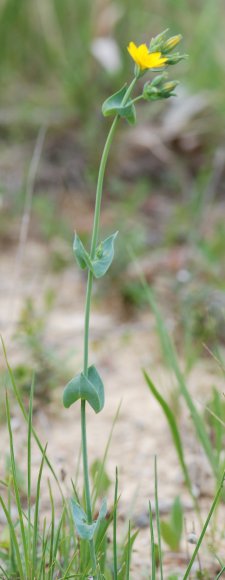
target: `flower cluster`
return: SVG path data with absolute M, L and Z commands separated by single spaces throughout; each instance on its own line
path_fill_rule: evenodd
M 149 48 L 145 43 L 137 46 L 131 41 L 128 46 L 127 49 L 131 57 L 135 63 L 135 77 L 138 78 L 142 76 L 148 70 L 155 72 L 165 70 L 167 66 L 176 64 L 181 60 L 186 58 L 186 55 L 183 55 L 178 52 L 172 52 L 182 40 L 182 36 L 180 34 L 167 38 L 168 29 L 150 40 Z M 146 83 L 141 97 L 147 100 L 156 100 L 162 98 L 167 98 L 175 94 L 174 91 L 179 81 L 167 81 L 167 74 L 164 72 L 158 76 L 151 82 Z

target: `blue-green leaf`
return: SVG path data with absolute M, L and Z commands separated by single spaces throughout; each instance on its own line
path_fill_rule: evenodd
M 127 88 L 125 84 L 120 90 L 111 96 L 103 103 L 102 108 L 102 112 L 104 116 L 118 115 L 126 119 L 130 124 L 134 124 L 136 120 L 136 113 L 135 108 L 131 100 L 123 106 L 123 101 Z
M 118 234 L 118 231 L 100 243 L 96 251 L 95 257 L 91 264 L 91 269 L 95 277 L 98 278 L 102 277 L 106 273 L 110 266 L 113 260 L 114 254 L 114 242 Z
M 136 110 L 134 105 L 130 100 L 125 106 L 120 108 L 118 111 L 119 116 L 126 119 L 130 125 L 134 125 L 136 122 Z
M 105 100 L 102 106 L 102 112 L 104 116 L 108 116 L 112 115 L 117 114 L 119 108 L 120 109 L 121 108 L 124 97 L 126 93 L 127 87 L 126 83 L 120 90 L 115 93 Z
M 91 406 L 96 413 L 100 412 L 104 405 L 104 386 L 100 376 L 96 369 L 94 365 L 93 365 L 88 368 L 88 374 L 86 377 L 83 372 L 74 377 L 66 386 L 64 390 L 63 397 L 63 403 L 66 408 L 70 407 L 74 403 L 79 399 L 86 400 Z
M 77 262 L 81 269 L 84 269 L 91 266 L 89 265 L 91 264 L 89 255 L 79 237 L 75 232 L 75 234 L 73 246 L 73 251 L 75 255 L 76 259 Z
M 89 541 L 93 539 L 94 535 L 98 528 L 100 523 L 105 517 L 107 513 L 107 507 L 106 500 L 104 499 L 101 506 L 98 517 L 93 523 L 89 524 L 87 516 L 85 512 L 82 508 L 76 501 L 72 499 L 71 501 L 72 511 L 73 517 L 78 535 L 83 539 Z

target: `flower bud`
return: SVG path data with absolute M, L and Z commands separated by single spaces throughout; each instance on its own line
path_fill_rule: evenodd
M 167 65 L 174 65 L 178 63 L 182 60 L 186 60 L 188 57 L 188 55 L 182 55 L 178 53 L 173 53 L 175 54 L 167 55 Z
M 151 83 L 149 82 L 144 85 L 143 91 L 142 95 L 144 99 L 149 101 L 168 98 L 175 95 L 174 91 L 177 85 L 179 84 L 178 81 L 165 81 L 165 76 L 161 75 L 154 79 Z M 157 81 L 157 83 L 154 82 Z
M 164 44 L 161 51 L 165 54 L 166 54 L 170 52 L 180 43 L 182 39 L 182 35 L 180 34 L 174 36 L 169 38 Z
M 180 55 L 179 52 L 172 54 L 170 54 L 176 46 L 180 43 L 182 39 L 182 35 L 178 34 L 167 39 L 166 38 L 167 32 L 168 34 L 168 29 L 163 32 L 151 40 L 149 48 L 150 53 L 153 51 L 159 51 L 163 56 L 167 58 L 166 65 L 171 64 L 171 65 L 175 64 L 188 57 L 185 55 Z
M 157 75 L 151 82 L 151 86 L 152 86 L 156 87 L 161 85 L 163 82 L 164 81 L 168 78 L 168 74 L 165 72 L 160 75 Z M 146 84 L 148 84 L 147 82 Z
M 165 38 L 167 34 L 169 29 L 167 29 L 155 37 L 151 39 L 151 41 L 149 47 L 150 52 L 158 51 L 162 52 L 162 48 L 165 43 Z

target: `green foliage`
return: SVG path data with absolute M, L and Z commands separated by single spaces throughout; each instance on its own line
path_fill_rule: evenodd
M 102 520 L 104 520 L 107 513 L 107 507 L 106 500 L 103 501 L 97 519 L 91 523 L 88 522 L 88 518 L 86 514 L 80 505 L 76 501 L 72 499 L 71 502 L 72 508 L 72 512 L 77 532 L 80 538 L 84 539 L 89 541 L 93 539 L 95 534 L 96 534 L 99 526 Z
M 204 414 L 206 422 L 209 426 L 210 432 L 210 437 L 217 456 L 218 466 L 223 465 L 223 452 L 225 440 L 225 401 L 222 395 L 221 395 L 214 386 L 212 393 L 211 398 L 209 402 L 206 406 Z
M 90 268 L 91 266 L 91 261 L 90 257 L 88 253 L 85 249 L 78 235 L 75 232 L 75 236 L 73 246 L 73 251 L 75 255 L 77 263 L 80 268 L 84 270 L 88 267 Z
M 25 508 L 23 489 L 23 501 L 21 497 L 20 486 L 20 476 L 16 467 L 16 460 L 13 433 L 11 423 L 9 399 L 6 394 L 6 405 L 7 421 L 10 444 L 10 463 L 11 479 L 7 484 L 7 490 L 8 500 L 4 500 L 3 493 L 0 497 L 0 504 L 5 515 L 9 531 L 9 542 L 5 543 L 0 554 L 0 561 L 4 563 L 1 568 L 4 572 L 4 577 L 23 580 L 27 579 L 32 580 L 43 577 L 44 580 L 53 580 L 57 571 L 61 570 L 61 566 L 58 559 L 60 547 L 61 535 L 61 528 L 64 515 L 64 507 L 58 526 L 55 528 L 54 517 L 54 502 L 51 490 L 49 486 L 50 496 L 50 501 L 52 508 L 52 514 L 50 526 L 46 532 L 46 520 L 44 523 L 43 531 L 40 525 L 40 498 L 43 469 L 46 459 L 46 448 L 42 450 L 42 457 L 36 485 L 34 510 L 32 504 L 32 491 L 31 487 L 32 479 L 31 456 L 31 442 L 33 429 L 32 422 L 33 387 L 31 391 L 28 420 L 27 453 L 27 492 L 26 496 L 27 512 Z M 14 509 L 16 513 L 16 520 L 13 514 Z
M 134 125 L 136 120 L 136 115 L 135 108 L 131 100 L 124 106 L 124 99 L 127 89 L 126 83 L 121 89 L 111 96 L 105 100 L 102 106 L 102 112 L 105 117 L 113 115 L 113 116 L 118 115 L 123 118 L 127 120 L 129 124 Z
M 172 508 L 169 521 L 161 521 L 161 533 L 163 539 L 170 548 L 172 550 L 176 552 L 180 550 L 180 544 L 182 536 L 183 528 L 183 510 L 181 502 L 179 497 L 175 498 Z
M 0 537 L 0 569 L 3 573 L 5 578 L 25 580 L 36 580 L 40 578 L 44 580 L 55 580 L 59 578 L 65 580 L 70 577 L 89 577 L 91 570 L 90 556 L 85 548 L 85 541 L 76 537 L 74 533 L 73 513 L 75 508 L 75 525 L 81 526 L 81 534 L 90 534 L 90 530 L 86 529 L 87 517 L 77 500 L 72 500 L 72 512 L 64 498 L 61 487 L 47 454 L 46 448 L 43 447 L 33 425 L 32 417 L 33 387 L 31 391 L 28 415 L 26 412 L 11 369 L 8 365 L 13 391 L 27 425 L 27 495 L 22 500 L 21 496 L 18 471 L 16 467 L 16 458 L 13 433 L 11 424 L 9 399 L 6 399 L 7 419 L 10 442 L 10 470 L 12 482 L 8 481 L 1 490 L 0 503 L 6 518 L 9 533 Z M 115 556 L 115 550 L 111 551 L 107 541 L 108 530 L 114 518 L 114 530 L 117 525 L 118 481 L 116 476 L 116 487 L 113 507 L 106 516 L 106 505 L 104 501 L 97 518 L 93 523 L 94 527 L 91 531 L 94 535 L 99 580 L 103 577 L 108 580 L 128 580 L 130 576 L 131 555 L 137 532 L 131 533 L 130 525 L 126 541 L 121 545 L 117 544 L 117 576 L 112 574 L 112 560 Z M 43 476 L 43 470 L 45 464 L 61 490 L 62 504 L 60 516 L 56 518 L 54 493 L 49 481 L 49 493 L 50 517 L 41 522 L 41 489 L 44 485 Z M 158 540 L 158 544 L 155 543 L 152 514 L 150 518 L 150 527 L 153 541 L 151 566 L 152 566 L 152 579 L 162 560 L 162 553 L 159 549 L 162 524 L 159 519 L 156 460 L 155 463 L 155 498 Z M 224 480 L 224 474 L 219 486 L 209 514 L 207 518 L 194 553 L 183 578 L 188 578 L 192 565 L 205 535 L 206 530 L 222 491 Z M 41 459 L 37 477 L 32 474 L 32 441 L 36 442 L 41 452 Z M 180 507 L 175 501 L 171 516 L 171 520 L 181 533 L 181 520 Z M 105 460 L 99 463 L 98 475 L 102 470 Z M 99 487 L 98 477 L 95 477 L 94 485 Z M 221 577 L 224 568 L 221 564 L 221 572 L 217 577 Z M 8 500 L 3 497 L 7 490 Z M 15 507 L 17 513 L 15 522 Z M 4 483 L 0 482 L 1 488 Z
M 44 397 L 47 402 L 51 396 L 51 390 L 57 387 L 68 378 L 68 371 L 65 362 L 62 366 L 62 360 L 57 356 L 55 351 L 49 345 L 46 339 L 47 326 L 49 314 L 51 313 L 55 300 L 55 293 L 52 289 L 48 289 L 44 294 L 42 307 L 38 307 L 32 297 L 27 298 L 21 311 L 15 336 L 19 343 L 24 347 L 27 354 L 26 360 L 17 364 L 14 371 L 16 380 L 21 389 L 29 392 L 31 382 L 33 374 L 35 374 L 36 385 L 35 396 Z
M 102 497 L 108 490 L 111 484 L 111 481 L 108 475 L 102 462 L 98 459 L 96 459 L 92 464 L 90 470 L 91 475 L 94 487 L 96 487 L 96 488 L 98 492 L 98 497 Z
M 76 233 L 74 239 L 73 250 L 78 264 L 81 269 L 89 268 L 95 278 L 99 278 L 103 277 L 109 268 L 113 260 L 114 256 L 114 242 L 117 236 L 118 232 L 116 232 L 100 243 L 95 251 L 95 255 L 93 259 L 91 257 L 85 249 L 78 235 Z
M 197 436 L 208 459 L 211 466 L 212 472 L 216 479 L 216 481 L 219 475 L 219 470 L 214 451 L 204 421 L 195 404 L 190 394 L 186 384 L 184 376 L 181 370 L 175 347 L 167 329 L 156 302 L 153 293 L 143 279 L 143 284 L 146 289 L 146 294 L 156 319 L 157 330 L 159 335 L 162 351 L 166 361 L 170 369 L 173 373 L 176 379 L 179 390 L 189 410 Z
M 88 372 L 86 377 L 83 372 L 73 378 L 66 386 L 64 390 L 63 397 L 63 403 L 66 408 L 70 407 L 74 403 L 80 399 L 82 400 L 86 400 L 94 410 L 97 414 L 103 409 L 104 403 L 104 386 L 100 376 L 94 365 L 93 365 L 88 368 Z
M 196 502 L 194 498 L 192 490 L 192 486 L 189 474 L 185 459 L 185 455 L 181 438 L 178 426 L 173 412 L 168 404 L 156 388 L 148 374 L 144 370 L 144 376 L 148 386 L 151 392 L 157 401 L 160 405 L 165 415 L 169 425 L 174 444 L 178 457 L 183 473 L 186 484 L 189 491 L 194 502 L 196 508 Z

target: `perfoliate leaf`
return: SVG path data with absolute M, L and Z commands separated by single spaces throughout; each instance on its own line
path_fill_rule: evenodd
M 119 116 L 126 119 L 130 125 L 134 125 L 136 122 L 136 110 L 134 105 L 132 102 L 128 102 L 123 108 L 122 106 L 118 112 Z
M 103 103 L 102 108 L 102 112 L 104 116 L 118 115 L 126 119 L 129 124 L 134 124 L 136 120 L 136 115 L 135 108 L 131 100 L 127 102 L 124 106 L 123 104 L 123 100 L 126 93 L 126 84 L 120 90 L 111 96 Z
M 74 403 L 79 399 L 86 400 L 91 406 L 96 413 L 100 412 L 104 405 L 104 386 L 100 376 L 96 369 L 94 365 L 93 365 L 88 368 L 88 376 L 85 376 L 84 373 L 81 373 L 72 379 L 66 386 L 64 390 L 63 397 L 63 403 L 66 408 L 70 407 Z
M 91 269 L 95 277 L 98 278 L 102 277 L 106 273 L 110 266 L 113 260 L 114 254 L 114 242 L 117 236 L 118 232 L 117 232 L 110 236 L 102 242 L 101 242 L 96 251 L 95 257 L 91 264 Z
M 75 255 L 76 259 L 77 262 L 81 269 L 85 269 L 86 267 L 90 267 L 91 261 L 90 263 L 90 258 L 88 253 L 85 249 L 78 235 L 75 233 L 74 241 L 73 246 L 73 251 Z
M 98 528 L 100 523 L 105 517 L 107 513 L 107 507 L 106 500 L 104 499 L 101 506 L 98 517 L 92 524 L 89 524 L 87 516 L 85 512 L 82 508 L 76 501 L 72 499 L 71 504 L 73 517 L 78 535 L 83 539 L 89 541 L 93 539 L 94 535 Z

